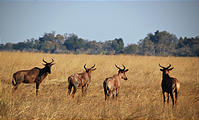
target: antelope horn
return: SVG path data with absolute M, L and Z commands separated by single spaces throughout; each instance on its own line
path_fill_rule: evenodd
M 159 64 L 160 67 L 164 68 L 166 67 L 164 67 Z
M 170 70 L 174 69 L 174 67 L 173 67 L 168 70 Z
M 51 57 L 52 61 L 50 64 L 54 62 L 54 58 L 53 60 Z
M 47 63 L 43 58 L 43 62 L 47 64 Z
M 94 66 L 90 67 L 93 68 L 95 67 L 95 63 Z
M 167 68 L 167 69 L 171 67 L 171 63 Z
M 86 65 L 85 63 L 84 68 L 86 70 L 87 70 Z
M 122 63 L 123 69 L 124 71 L 126 68 Z
M 115 64 L 116 67 L 120 70 L 122 69 L 120 68 Z

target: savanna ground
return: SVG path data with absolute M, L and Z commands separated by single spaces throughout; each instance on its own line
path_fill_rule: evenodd
M 75 55 L 53 54 L 31 53 L 22 53 L 18 52 L 14 53 L 10 52 L 0 52 L 0 119 L 199 119 L 199 58 L 193 57 L 157 57 L 141 56 L 119 55 L 116 56 L 112 55 L 108 56 L 104 55 Z M 41 83 L 38 96 L 35 95 L 35 84 L 21 84 L 13 96 L 12 93 L 12 86 L 11 81 L 13 73 L 19 70 L 26 69 L 30 69 L 36 66 L 38 67 L 42 67 L 42 60 L 44 57 L 46 61 L 51 61 L 51 57 L 54 59 L 56 64 L 52 67 L 52 73 Z M 164 66 L 171 64 L 174 68 L 170 73 L 170 76 L 176 77 L 181 83 L 181 87 L 177 106 L 172 109 L 171 100 L 170 103 L 163 106 L 163 101 L 161 88 L 160 83 L 161 85 L 162 74 L 158 65 L 159 63 Z M 97 69 L 92 74 L 92 80 L 88 90 L 86 98 L 81 96 L 81 91 L 79 88 L 74 100 L 73 100 L 71 96 L 67 96 L 67 77 L 73 73 L 82 72 L 85 63 L 89 67 L 95 64 Z M 103 87 L 102 84 L 105 78 L 117 73 L 117 68 L 113 65 L 116 64 L 121 67 L 123 63 L 129 70 L 126 74 L 128 78 L 127 82 L 123 80 L 120 82 L 122 83 L 118 101 L 112 100 L 107 104 L 104 99 Z

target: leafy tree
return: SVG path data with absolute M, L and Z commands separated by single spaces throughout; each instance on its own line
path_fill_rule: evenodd
M 137 54 L 139 50 L 137 45 L 135 44 L 131 44 L 127 46 L 124 48 L 124 53 L 127 54 Z
M 112 42 L 112 48 L 115 50 L 116 54 L 124 52 L 123 51 L 124 47 L 124 43 L 122 38 L 117 39 L 116 37 Z
M 199 56 L 199 37 L 191 38 L 184 37 L 186 38 L 182 39 L 184 38 L 180 38 L 178 44 L 177 43 L 176 48 L 177 50 L 176 55 L 181 56 Z
M 103 50 L 105 54 L 118 54 L 123 52 L 124 47 L 124 43 L 122 38 L 117 39 L 116 37 L 114 40 L 109 40 L 104 42 L 102 46 Z
M 150 33 L 142 40 L 138 43 L 140 48 L 140 52 L 141 54 L 150 55 L 157 55 L 164 56 L 173 55 L 175 52 L 175 47 L 178 41 L 177 37 L 173 34 L 171 34 L 165 31 L 159 32 L 160 31 L 156 31 L 154 34 Z
M 64 43 L 64 44 L 68 50 L 72 50 L 76 51 L 76 50 L 81 48 L 85 48 L 86 42 L 86 41 L 81 38 L 78 38 L 78 36 L 74 34 L 70 34 L 68 38 L 67 36 L 67 38 Z
M 155 48 L 154 44 L 150 39 L 146 38 L 145 39 L 140 41 L 139 46 L 139 54 L 144 55 L 155 55 Z
M 102 43 L 94 41 L 91 41 L 87 43 L 86 46 L 88 54 L 101 54 L 103 50 L 102 47 Z
M 13 44 L 9 42 L 10 43 L 6 43 L 4 47 L 5 50 L 12 50 L 13 48 Z
M 54 53 L 54 52 L 56 48 L 55 33 L 53 32 L 51 33 L 45 33 L 44 36 L 39 38 L 39 44 L 38 49 L 45 52 L 49 52 Z
M 4 50 L 4 44 L 0 44 L 0 50 Z
M 56 43 L 60 44 L 58 45 L 63 45 L 65 41 L 65 39 L 63 35 L 59 34 L 57 34 L 55 38 Z

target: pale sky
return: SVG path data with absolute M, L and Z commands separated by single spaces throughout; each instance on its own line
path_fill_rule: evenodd
M 133 43 L 137 43 L 139 40 L 144 38 L 149 33 L 153 33 L 157 30 L 161 31 L 165 30 L 176 35 L 178 37 L 194 37 L 199 36 L 199 0 L 191 0 L 193 1 L 185 0 L 137 0 L 128 0 L 124 1 L 120 0 L 93 0 L 95 1 L 87 0 L 74 0 L 76 1 L 65 0 L 0 0 L 0 43 L 13 42 L 15 43 L 18 42 L 33 38 L 37 39 L 42 36 L 46 33 L 54 31 L 58 34 L 73 33 L 84 39 L 91 40 L 101 41 L 112 40 L 116 38 L 123 38 L 125 45 Z

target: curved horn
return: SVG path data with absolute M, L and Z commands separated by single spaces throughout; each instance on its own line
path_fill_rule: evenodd
M 44 59 L 43 57 L 43 62 L 47 64 L 47 63 Z
M 170 70 L 174 69 L 174 67 L 173 67 L 168 70 Z
M 122 63 L 123 69 L 124 71 L 126 68 Z
M 171 67 L 171 63 L 167 68 L 167 69 Z
M 86 65 L 85 63 L 84 68 L 87 72 L 87 70 Z
M 159 66 L 162 68 L 166 68 L 164 67 L 159 64 Z
M 52 60 L 51 64 L 52 63 L 55 62 L 53 61 L 55 60 L 51 58 Z
M 116 67 L 120 70 L 122 69 L 120 68 L 115 64 Z
M 90 67 L 93 68 L 95 67 L 95 63 L 94 66 Z

